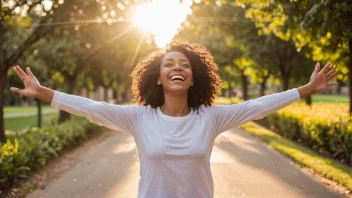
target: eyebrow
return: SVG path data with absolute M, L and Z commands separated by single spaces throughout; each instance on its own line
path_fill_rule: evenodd
M 169 58 L 167 59 L 163 62 L 170 61 L 174 61 L 174 59 L 173 58 Z M 181 59 L 179 60 L 184 61 L 189 62 L 189 61 L 185 59 Z

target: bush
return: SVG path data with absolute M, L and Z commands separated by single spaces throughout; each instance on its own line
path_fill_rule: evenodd
M 91 135 L 98 132 L 101 132 L 103 128 L 90 122 L 86 119 L 81 117 L 73 116 L 73 118 L 59 125 L 53 125 L 49 127 L 41 128 L 31 128 L 10 136 L 5 144 L 0 144 L 0 189 L 2 188 L 11 186 L 16 178 L 24 178 L 29 170 L 34 170 L 43 166 L 48 162 L 48 160 L 59 155 L 63 150 L 74 146 L 87 139 Z
M 348 106 L 345 104 L 313 104 L 312 108 L 302 103 L 295 103 L 275 113 L 270 115 L 263 119 L 268 125 L 269 123 L 271 129 L 290 139 L 300 142 L 322 153 L 327 154 L 351 165 L 352 163 L 352 119 L 348 114 Z

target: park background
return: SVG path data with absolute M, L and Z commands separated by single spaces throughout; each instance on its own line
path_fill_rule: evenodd
M 352 5 L 348 0 L 338 1 L 290 1 L 228 0 L 160 1 L 98 0 L 94 1 L 80 0 L 39 0 L 25 1 L 5 0 L 1 2 L 0 29 L 0 45 L 2 49 L 0 53 L 0 138 L 2 145 L 0 155 L 0 187 L 7 190 L 17 179 L 26 177 L 29 171 L 45 166 L 52 157 L 60 155 L 66 149 L 101 130 L 82 119 L 74 118 L 66 112 L 58 111 L 38 100 L 22 97 L 10 91 L 10 87 L 23 88 L 23 84 L 11 69 L 15 65 L 20 65 L 23 69 L 28 66 L 43 86 L 68 93 L 117 104 L 127 104 L 131 102 L 130 73 L 138 61 L 153 50 L 161 48 L 173 39 L 186 39 L 206 46 L 219 66 L 219 72 L 223 81 L 222 89 L 216 104 L 232 104 L 297 87 L 308 83 L 317 61 L 323 66 L 328 62 L 335 64 L 339 71 L 335 79 L 340 86 L 330 88 L 323 93 L 309 97 L 262 120 L 260 124 L 296 143 L 315 152 L 330 164 L 338 163 L 339 170 L 327 171 L 326 167 L 316 167 L 316 163 L 310 164 L 287 154 L 305 166 L 315 168 L 319 174 L 352 189 L 351 169 L 352 161 L 351 77 L 352 59 Z M 273 139 L 262 139 L 270 144 Z M 336 174 L 341 168 L 343 176 Z M 67 135 L 68 130 L 73 132 Z M 76 129 L 77 125 L 83 127 Z

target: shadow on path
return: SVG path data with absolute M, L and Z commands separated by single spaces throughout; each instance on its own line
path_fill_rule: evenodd
M 138 186 L 138 174 L 139 168 L 138 155 L 133 138 L 133 137 L 120 132 L 116 132 L 116 135 L 114 135 L 92 149 L 83 156 L 81 158 L 77 164 L 58 178 L 50 183 L 44 190 L 38 190 L 26 197 L 31 198 L 68 198 L 72 197 L 79 198 L 91 198 L 95 197 L 99 198 L 120 197 L 136 197 Z M 132 173 L 132 177 L 128 176 Z M 134 194 L 136 195 L 130 195 L 130 193 Z
M 228 177 L 236 177 L 246 185 L 239 193 L 243 193 L 254 196 L 261 195 L 261 197 L 291 197 L 314 197 L 324 198 L 343 197 L 335 192 L 332 192 L 319 182 L 313 177 L 303 172 L 298 168 L 288 159 L 278 152 L 270 148 L 259 140 L 252 136 L 242 129 L 233 129 L 218 136 L 214 146 L 225 152 L 227 157 L 231 158 L 235 163 L 231 165 L 234 170 L 233 173 L 238 175 L 231 175 Z

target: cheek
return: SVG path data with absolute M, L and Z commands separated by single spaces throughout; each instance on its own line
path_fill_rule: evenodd
M 162 69 L 160 71 L 160 76 L 159 77 L 161 81 L 167 80 L 167 71 Z

